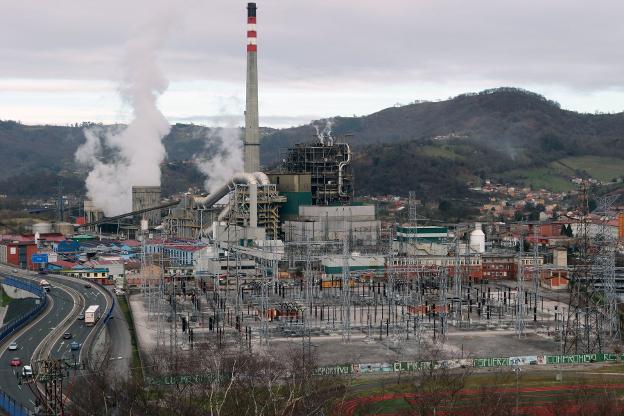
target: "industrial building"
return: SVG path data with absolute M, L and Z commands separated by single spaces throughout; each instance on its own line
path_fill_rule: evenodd
M 351 203 L 353 196 L 353 179 L 351 163 L 352 155 L 350 147 L 347 143 L 336 143 L 330 138 L 326 140 L 319 140 L 318 142 L 298 144 L 286 150 L 278 173 L 275 173 L 276 183 L 280 187 L 286 179 L 279 174 L 295 175 L 299 174 L 309 175 L 309 191 L 311 195 L 313 205 L 345 205 Z M 301 192 L 308 188 L 307 182 L 308 176 L 296 178 L 301 182 L 299 186 Z M 289 179 L 287 186 L 291 187 Z M 284 188 L 287 193 L 291 191 Z
M 379 242 L 381 222 L 376 219 L 375 207 L 371 205 L 351 206 L 309 206 L 303 205 L 299 207 L 299 214 L 296 220 L 284 221 L 282 229 L 286 242 L 327 241 L 341 241 L 348 239 L 352 248 L 364 246 L 376 246 Z
M 138 211 L 157 207 L 161 205 L 161 191 L 160 186 L 132 186 L 132 211 Z M 154 227 L 161 224 L 161 213 L 159 209 L 149 211 L 141 214 L 141 219 L 147 220 L 149 227 Z

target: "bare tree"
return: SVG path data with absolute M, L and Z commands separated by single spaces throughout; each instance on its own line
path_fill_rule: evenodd
M 83 415 L 211 415 L 218 416 L 241 415 L 265 416 L 282 415 L 323 415 L 328 413 L 328 407 L 332 401 L 344 395 L 346 390 L 342 379 L 325 379 L 313 374 L 314 360 L 307 356 L 305 361 L 297 348 L 279 355 L 260 355 L 238 350 L 228 351 L 209 345 L 201 345 L 192 351 L 172 355 L 166 350 L 156 350 L 150 356 L 145 369 L 151 377 L 171 376 L 168 385 L 144 385 L 142 380 L 116 380 L 104 366 L 83 376 L 75 391 L 76 400 L 71 404 L 72 414 Z M 194 382 L 184 382 L 180 375 L 200 375 L 200 377 L 188 377 Z

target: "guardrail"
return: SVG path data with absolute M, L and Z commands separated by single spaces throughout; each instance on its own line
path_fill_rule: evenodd
M 38 286 L 31 283 L 4 275 L 0 275 L 2 278 L 2 284 L 12 286 L 32 293 L 39 298 L 39 303 L 29 312 L 11 320 L 11 321 L 1 327 L 0 328 L 0 342 L 19 329 L 25 324 L 31 320 L 34 316 L 38 315 L 40 311 L 44 309 L 47 304 L 47 299 L 46 292 Z
M 105 322 L 109 320 L 111 317 L 112 316 L 115 305 L 115 298 L 113 295 L 112 300 L 112 304 L 105 318 Z
M 0 408 L 6 412 L 10 416 L 28 416 L 31 414 L 28 408 L 25 407 L 4 392 L 0 391 Z
M 26 281 L 5 275 L 0 274 L 3 284 L 18 288 L 32 293 L 38 297 L 39 302 L 31 311 L 12 320 L 0 328 L 0 342 L 18 330 L 24 325 L 40 313 L 47 306 L 47 298 L 45 290 L 36 285 Z M 27 416 L 32 413 L 24 406 L 7 394 L 0 390 L 0 408 L 10 416 Z

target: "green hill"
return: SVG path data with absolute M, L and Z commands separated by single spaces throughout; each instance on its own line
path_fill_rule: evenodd
M 564 110 L 556 103 L 534 93 L 512 88 L 500 88 L 472 94 L 464 94 L 446 101 L 417 103 L 385 109 L 363 117 L 336 117 L 331 120 L 334 137 L 349 135 L 347 139 L 354 149 L 355 190 L 359 194 L 404 194 L 414 189 L 424 198 L 470 198 L 469 185 L 486 178 L 564 191 L 572 186 L 570 179 L 575 176 L 593 177 L 605 181 L 624 176 L 624 114 L 585 114 Z M 64 180 L 66 192 L 81 194 L 84 190 L 82 183 L 85 172 L 79 169 L 74 162 L 75 149 L 84 141 L 83 128 L 90 124 L 69 127 L 57 126 L 27 126 L 11 121 L 0 121 L 0 192 L 16 196 L 43 196 L 52 194 L 59 177 Z M 210 128 L 194 125 L 175 124 L 164 142 L 168 156 L 163 168 L 163 190 L 165 194 L 201 185 L 203 178 L 190 161 L 195 155 L 208 154 L 213 150 L 205 148 L 205 136 L 211 133 Z M 272 167 L 278 163 L 280 150 L 296 143 L 314 140 L 314 129 L 311 124 L 287 129 L 262 129 L 261 159 L 264 166 Z

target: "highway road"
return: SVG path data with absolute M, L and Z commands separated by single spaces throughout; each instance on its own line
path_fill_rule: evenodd
M 35 397 L 27 385 L 18 385 L 14 367 L 10 367 L 9 362 L 12 357 L 19 357 L 26 363 L 30 363 L 33 354 L 44 357 L 48 354 L 53 358 L 69 358 L 79 360 L 86 358 L 86 351 L 81 350 L 72 352 L 69 345 L 74 340 L 82 344 L 92 342 L 95 327 L 87 327 L 84 322 L 76 319 L 79 313 L 84 311 L 88 305 L 97 304 L 105 311 L 109 308 L 112 298 L 106 295 L 105 290 L 94 284 L 91 288 L 85 287 L 85 282 L 75 279 L 51 275 L 46 275 L 45 279 L 51 283 L 52 287 L 48 295 L 49 305 L 44 312 L 17 334 L 8 338 L 0 346 L 3 350 L 0 356 L 0 388 L 15 399 L 30 408 L 34 407 Z M 12 272 L 14 268 L 0 265 L 0 271 L 19 277 L 39 280 L 40 276 L 21 270 L 16 273 Z M 7 346 L 14 341 L 19 345 L 18 351 L 8 351 Z M 62 340 L 62 334 L 67 331 L 72 333 L 72 340 Z
M 116 306 L 113 311 L 113 319 L 107 323 L 108 336 L 111 341 L 109 349 L 109 355 L 112 367 L 116 374 L 121 377 L 130 377 L 130 365 L 132 357 L 132 353 L 131 336 L 128 324 L 120 307 Z

